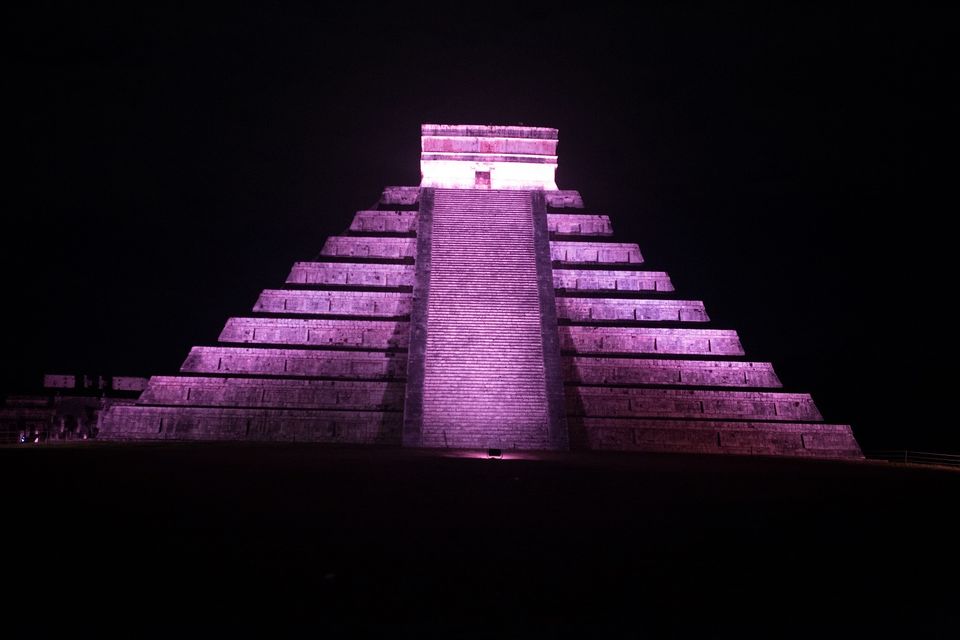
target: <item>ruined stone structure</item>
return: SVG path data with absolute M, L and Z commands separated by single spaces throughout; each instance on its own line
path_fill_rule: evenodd
M 101 412 L 112 406 L 122 404 L 132 404 L 149 383 L 146 378 L 121 376 L 44 374 L 41 388 L 25 393 L 8 395 L 0 399 L 0 443 L 33 443 L 69 440 L 81 440 L 96 437 Z
M 263 291 L 248 317 L 228 319 L 217 346 L 193 347 L 177 376 L 154 376 L 136 404 L 111 408 L 100 423 L 101 436 L 113 439 L 232 439 L 373 443 L 420 447 L 564 450 L 568 448 L 836 457 L 861 457 L 849 426 L 824 423 L 809 394 L 784 391 L 770 363 L 748 361 L 735 330 L 710 328 L 703 302 L 677 295 L 666 272 L 646 270 L 637 244 L 613 241 L 610 218 L 585 211 L 579 193 L 556 189 L 557 130 L 549 128 L 423 125 L 420 187 L 387 187 L 375 209 L 357 212 L 348 230 L 326 241 L 319 261 L 295 263 L 283 287 Z

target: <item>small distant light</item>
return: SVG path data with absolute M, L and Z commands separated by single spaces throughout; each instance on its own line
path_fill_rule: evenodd
M 487 450 L 487 454 L 488 458 L 498 459 L 502 458 L 502 450 L 495 448 L 491 448 Z

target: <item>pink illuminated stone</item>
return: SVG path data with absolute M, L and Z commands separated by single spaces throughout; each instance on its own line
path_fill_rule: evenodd
M 375 206 L 355 212 L 347 232 L 327 239 L 315 260 L 296 263 L 280 288 L 263 290 L 249 317 L 229 318 L 215 346 L 195 346 L 176 375 L 130 380 L 129 389 L 145 388 L 136 403 L 118 401 L 100 415 L 100 437 L 115 440 L 276 440 L 421 446 L 457 450 L 460 455 L 486 458 L 489 447 L 508 451 L 504 458 L 535 456 L 544 448 L 777 455 L 829 458 L 863 457 L 848 425 L 826 424 L 809 394 L 784 392 L 771 363 L 747 361 L 739 336 L 731 329 L 712 329 L 703 302 L 677 294 L 666 272 L 641 270 L 644 259 L 637 243 L 610 241 L 614 229 L 609 216 L 586 214 L 581 193 L 556 187 L 558 131 L 545 127 L 423 124 L 421 131 L 421 186 L 387 186 Z M 76 384 L 72 377 L 48 376 L 47 383 L 61 389 Z
M 432 268 L 430 273 L 423 399 L 422 438 L 423 446 L 444 447 L 550 448 L 536 258 L 533 242 L 533 223 L 530 193 L 502 191 L 436 190 L 433 214 Z
M 421 187 L 430 187 L 456 189 L 481 189 L 556 190 L 555 175 L 557 164 L 557 130 L 537 127 L 497 127 L 474 125 L 427 125 L 422 125 Z

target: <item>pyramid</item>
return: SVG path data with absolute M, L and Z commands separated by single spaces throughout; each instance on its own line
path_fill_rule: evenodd
M 295 263 L 283 286 L 263 291 L 249 316 L 228 319 L 216 346 L 194 346 L 176 376 L 153 376 L 136 404 L 111 407 L 101 418 L 100 438 L 116 440 L 269 440 L 372 444 L 433 448 L 490 448 L 540 450 L 609 450 L 862 458 L 849 425 L 826 424 L 809 394 L 784 391 L 771 363 L 747 360 L 736 330 L 711 328 L 703 302 L 677 295 L 666 272 L 645 270 L 638 244 L 613 241 L 610 218 L 586 211 L 579 193 L 556 186 L 558 130 L 519 126 L 422 125 L 421 185 L 386 188 L 374 209 L 358 211 L 345 233 L 328 238 L 317 261 Z

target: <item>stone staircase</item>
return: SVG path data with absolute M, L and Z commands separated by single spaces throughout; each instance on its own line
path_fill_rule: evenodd
M 420 446 L 433 447 L 529 449 L 551 449 L 538 274 L 531 192 L 525 191 L 452 190 L 435 189 L 432 216 L 431 270 L 429 275 Z

